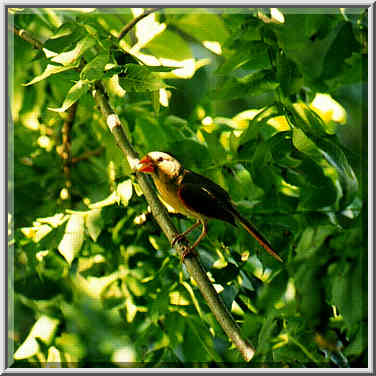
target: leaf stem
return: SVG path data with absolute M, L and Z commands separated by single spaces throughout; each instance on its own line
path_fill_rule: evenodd
M 118 37 L 119 42 L 136 24 L 141 20 L 150 14 L 162 8 L 150 8 L 152 9 L 145 10 L 144 13 L 138 16 L 133 19 L 127 24 L 124 27 L 121 31 Z
M 41 42 L 34 38 L 30 33 L 23 29 L 19 29 L 15 27 L 12 27 L 14 33 L 24 40 L 29 43 L 35 48 L 41 50 L 42 50 L 43 46 Z

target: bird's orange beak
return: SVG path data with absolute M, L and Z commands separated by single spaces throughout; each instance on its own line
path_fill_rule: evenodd
M 139 167 L 136 169 L 140 172 L 149 173 L 153 172 L 155 168 L 154 165 L 153 161 L 150 157 L 146 155 L 139 161 Z

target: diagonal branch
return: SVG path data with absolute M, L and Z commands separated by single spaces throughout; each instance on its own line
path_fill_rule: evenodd
M 152 8 L 147 10 L 146 10 L 140 15 L 131 20 L 128 24 L 124 26 L 119 35 L 118 38 L 119 42 L 138 22 L 150 14 L 162 8 Z
M 196 256 L 184 258 L 184 263 L 189 273 L 195 280 L 210 309 L 225 332 L 242 354 L 245 361 L 250 361 L 255 353 L 255 349 L 241 336 L 239 328 L 230 313 L 217 293 L 208 278 L 204 269 Z M 119 147 L 127 158 L 131 166 L 135 166 L 138 161 L 138 156 L 129 141 L 123 129 L 119 118 L 109 105 L 104 91 L 102 85 L 97 85 L 94 97 L 106 121 L 106 123 L 116 140 Z M 178 233 L 169 216 L 166 209 L 158 198 L 152 186 L 148 177 L 141 173 L 136 172 L 136 176 L 154 217 L 171 244 L 178 234 Z M 183 254 L 187 246 L 183 239 L 176 242 L 175 247 L 179 254 Z

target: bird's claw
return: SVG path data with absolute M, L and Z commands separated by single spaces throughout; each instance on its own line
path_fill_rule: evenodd
M 183 239 L 184 238 L 186 237 L 182 234 L 177 234 L 179 235 L 176 235 L 172 241 L 172 245 L 173 247 L 176 243 L 177 242 Z
M 189 256 L 197 256 L 197 254 L 196 250 L 191 248 L 192 247 L 184 247 L 184 251 L 180 254 L 180 259 L 181 263 L 183 263 L 186 257 Z
M 186 257 L 189 256 L 197 256 L 197 253 L 194 248 L 193 248 L 189 246 L 184 246 L 184 250 L 180 255 L 180 259 L 181 263 L 183 263 Z M 175 236 L 175 237 L 172 241 L 172 246 L 175 246 L 176 243 L 181 240 L 186 238 L 185 237 L 184 234 L 179 234 Z

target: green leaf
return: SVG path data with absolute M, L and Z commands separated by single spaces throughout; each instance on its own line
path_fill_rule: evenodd
M 308 257 L 312 257 L 315 251 L 319 249 L 327 238 L 336 231 L 336 227 L 331 225 L 324 225 L 322 226 L 318 226 L 317 228 L 311 227 L 306 228 L 302 234 L 298 244 L 296 248 L 296 252 L 298 256 L 297 259 Z
M 271 70 L 266 69 L 264 70 L 260 70 L 253 73 L 247 75 L 241 78 L 236 78 L 232 77 L 226 81 L 223 85 L 219 86 L 215 93 L 216 99 L 239 98 L 249 95 L 256 95 L 265 93 L 267 91 L 274 90 L 278 87 L 279 83 L 275 79 L 275 73 Z
M 116 192 L 112 192 L 108 197 L 103 200 L 94 203 L 89 205 L 90 208 L 92 209 L 103 208 L 101 207 L 111 206 L 118 202 L 119 199 L 117 194 Z
M 272 343 L 271 341 L 277 326 L 277 322 L 275 318 L 271 315 L 269 315 L 264 321 L 264 322 L 258 336 L 258 342 L 257 351 L 262 354 L 267 352 L 271 347 Z
M 212 133 L 209 133 L 203 130 L 201 130 L 203 136 L 207 144 L 209 153 L 211 154 L 213 160 L 216 161 L 221 161 L 226 160 L 226 153 L 224 149 L 219 141 L 219 139 L 217 135 Z
M 352 26 L 349 22 L 345 22 L 340 25 L 336 37 L 325 56 L 323 74 L 322 72 L 321 78 L 326 79 L 331 78 L 337 76 L 340 71 L 342 71 L 345 63 L 345 59 L 349 58 L 352 55 L 353 51 L 359 51 L 359 45 L 354 36 Z
M 143 48 L 144 48 L 150 51 L 150 53 L 158 58 L 163 58 L 172 60 L 177 61 L 181 61 L 193 58 L 192 57 L 192 53 L 190 48 L 187 42 L 178 34 L 174 32 L 167 29 L 163 31 L 146 44 Z
M 90 237 L 92 238 L 94 242 L 96 242 L 98 237 L 100 234 L 104 226 L 104 222 L 101 213 L 101 209 L 92 209 L 85 217 L 85 224 L 88 231 Z
M 99 80 L 103 77 L 105 72 L 104 71 L 105 67 L 109 60 L 109 55 L 107 54 L 100 54 L 87 64 L 83 69 L 80 76 L 81 80 L 88 80 L 90 81 Z
M 73 260 L 77 255 L 81 249 L 84 239 L 84 225 L 85 223 L 83 214 L 72 214 L 66 226 L 65 231 L 63 238 L 59 244 L 58 247 L 59 252 L 61 253 L 69 264 L 71 264 Z
M 342 73 L 338 74 L 330 79 L 325 81 L 332 92 L 339 87 L 349 84 L 354 84 L 360 82 L 366 82 L 368 78 L 368 73 L 367 54 L 363 54 L 354 52 L 350 58 L 346 59 Z
M 275 79 L 273 70 L 263 69 L 265 70 L 258 71 L 245 76 L 240 79 L 239 78 L 239 82 L 246 85 L 248 94 L 254 94 L 258 93 L 262 91 L 263 92 L 269 90 L 273 90 L 278 87 L 279 83 Z
M 228 286 L 226 286 L 220 294 L 222 297 L 225 304 L 227 308 L 231 311 L 232 305 L 239 291 L 240 290 L 232 285 Z
M 72 47 L 74 43 L 75 43 L 84 36 L 84 30 L 75 23 L 71 22 L 63 23 L 53 36 L 52 36 L 44 43 L 43 47 L 50 51 L 60 53 L 67 50 L 67 49 Z
M 250 43 L 244 44 L 244 48 L 236 49 L 235 50 L 232 55 L 228 57 L 224 63 L 219 67 L 216 73 L 221 74 L 228 74 L 241 68 L 248 70 L 253 70 L 269 68 L 270 66 L 270 61 L 269 56 L 267 50 L 267 45 L 260 41 L 255 41 Z
M 280 45 L 284 50 L 288 58 L 291 58 L 298 66 L 300 71 L 309 79 L 313 80 L 319 78 L 323 72 L 325 57 L 328 52 L 333 45 L 340 30 L 344 26 L 340 23 L 337 27 L 333 27 L 323 38 L 316 37 L 312 42 L 312 38 L 315 34 L 318 26 L 313 29 L 307 23 L 313 18 L 306 14 L 295 14 L 287 13 L 285 16 L 285 23 L 276 29 L 276 33 Z M 325 20 L 329 25 L 328 15 L 321 15 L 324 26 Z M 300 29 L 302 32 L 295 32 Z
M 135 128 L 133 133 L 136 141 L 138 145 L 140 145 L 141 149 L 145 152 L 160 150 L 163 144 L 165 150 L 168 141 L 168 137 L 165 130 L 160 125 L 156 119 L 150 116 L 143 116 L 136 119 L 136 123 Z
M 168 311 L 169 301 L 170 301 L 169 296 L 167 293 L 159 293 L 156 297 L 152 302 L 150 306 L 150 319 L 155 323 L 157 323 L 161 316 L 165 315 Z
M 200 12 L 188 14 L 177 20 L 176 25 L 178 28 L 202 42 L 207 41 L 216 41 L 222 44 L 225 42 L 229 35 L 222 18 L 215 14 L 200 9 Z
M 298 128 L 294 127 L 296 128 L 293 128 L 293 136 L 292 141 L 295 148 L 305 154 L 314 159 L 320 158 L 321 155 L 319 151 L 317 146 L 315 144 L 310 138 L 306 136 L 302 129 Z
M 87 350 L 86 344 L 83 343 L 83 338 L 77 333 L 71 333 L 63 332 L 60 336 L 56 338 L 56 344 L 68 354 L 73 355 L 75 359 L 81 360 L 86 354 Z
M 43 73 L 39 75 L 33 79 L 29 82 L 23 85 L 26 86 L 32 85 L 47 78 L 52 75 L 76 68 L 79 65 L 75 64 L 69 65 L 64 66 L 48 64 Z
M 164 83 L 160 76 L 156 73 L 150 71 L 148 67 L 135 64 L 127 64 L 125 67 L 124 75 L 119 76 L 119 83 L 122 88 L 127 91 L 132 92 L 142 92 L 159 90 L 161 88 L 165 88 L 170 86 Z
M 209 331 L 207 326 L 197 317 L 190 316 L 186 327 L 184 340 L 182 344 L 186 352 L 191 353 L 192 359 L 198 362 L 206 362 L 211 359 L 217 362 L 221 362 L 222 360 L 218 354 L 213 350 L 212 336 Z
M 59 54 L 51 59 L 53 62 L 61 64 L 64 66 L 67 66 L 76 63 L 77 61 L 86 51 L 94 46 L 96 42 L 95 39 L 91 38 L 90 36 L 86 36 L 86 37 L 82 39 L 77 43 L 75 48 L 72 50 L 65 52 Z
M 367 297 L 363 286 L 366 286 L 366 280 L 367 276 L 366 269 L 366 264 L 359 261 L 348 266 L 350 267 L 346 270 L 342 268 L 338 267 L 336 276 L 334 278 L 332 288 L 332 296 L 333 302 L 338 308 L 349 328 L 351 328 L 361 320 L 367 316 Z
M 280 83 L 280 86 L 284 95 L 288 96 L 296 93 L 300 90 L 304 82 L 303 77 L 295 63 L 287 58 L 285 54 L 277 54 L 277 78 Z
M 342 208 L 344 208 L 353 201 L 355 197 L 359 190 L 359 184 L 355 174 L 353 170 L 344 153 L 338 145 L 329 139 L 321 138 L 317 140 L 317 144 L 320 148 L 320 152 L 329 164 L 335 168 L 338 174 L 340 183 L 343 189 L 343 197 L 340 203 Z
M 71 88 L 68 92 L 68 93 L 61 107 L 59 108 L 49 108 L 49 110 L 57 112 L 64 112 L 70 107 L 77 101 L 79 100 L 81 96 L 85 94 L 88 90 L 90 86 L 89 82 L 88 81 L 80 80 L 73 86 Z
M 358 356 L 362 354 L 366 349 L 368 345 L 368 331 L 367 324 L 363 323 L 361 323 L 360 327 L 357 332 L 353 339 L 351 341 L 349 345 L 345 348 L 344 352 L 346 356 Z
M 321 276 L 320 268 L 312 263 L 303 264 L 299 268 L 295 274 L 295 285 L 299 299 L 298 303 L 300 312 L 309 320 L 309 325 L 312 326 L 318 325 L 322 311 L 326 309 L 324 301 L 324 291 L 322 275 Z

